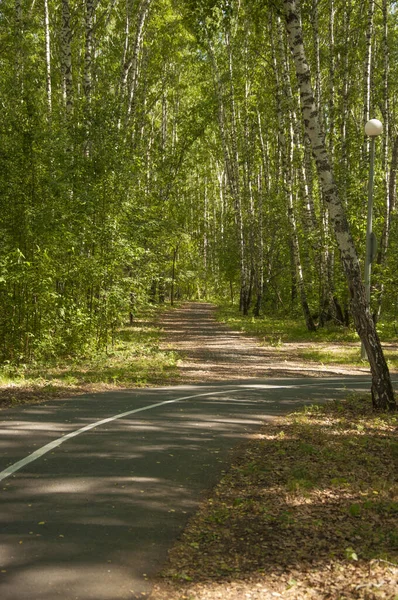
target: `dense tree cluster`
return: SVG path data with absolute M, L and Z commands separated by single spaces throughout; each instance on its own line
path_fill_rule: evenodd
M 108 344 L 116 327 L 141 302 L 179 297 L 219 295 L 239 300 L 242 312 L 301 311 L 310 330 L 331 320 L 347 325 L 352 314 L 357 330 L 378 342 L 358 279 L 364 254 L 369 140 L 363 135 L 364 123 L 373 116 L 383 120 L 384 133 L 376 148 L 375 229 L 378 245 L 372 310 L 376 319 L 382 310 L 395 315 L 397 280 L 397 224 L 394 218 L 398 153 L 397 109 L 398 89 L 398 36 L 396 3 L 391 0 L 300 0 L 219 0 L 3 0 L 0 9 L 0 164 L 0 344 L 2 360 L 14 361 L 79 352 Z

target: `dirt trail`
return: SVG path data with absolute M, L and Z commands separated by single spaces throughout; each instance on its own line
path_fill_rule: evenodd
M 162 347 L 176 351 L 182 356 L 179 365 L 182 383 L 194 383 L 272 377 L 318 377 L 345 374 L 361 374 L 369 372 L 368 369 L 346 365 L 330 365 L 326 366 L 313 362 L 294 359 L 294 349 L 304 344 L 288 345 L 288 350 L 261 345 L 256 339 L 229 329 L 215 319 L 215 305 L 205 303 L 188 303 L 164 314 L 161 323 L 164 333 Z

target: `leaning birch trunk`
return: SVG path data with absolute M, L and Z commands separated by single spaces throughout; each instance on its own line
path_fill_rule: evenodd
M 296 0 L 283 0 L 283 6 L 287 32 L 294 60 L 300 92 L 302 111 L 305 129 L 310 139 L 319 179 L 324 198 L 328 206 L 332 225 L 334 230 L 350 292 L 353 317 L 357 331 L 364 344 L 369 360 L 372 377 L 372 396 L 374 408 L 383 410 L 388 409 L 393 410 L 397 408 L 388 367 L 384 357 L 380 342 L 365 294 L 358 258 L 352 238 L 344 209 L 339 197 L 324 139 L 320 127 L 319 119 L 315 104 L 309 67 L 306 56 L 298 6 Z
M 326 320 L 327 304 L 329 300 L 330 310 L 335 315 L 333 298 L 330 298 L 331 294 L 328 283 L 327 259 L 328 255 L 326 245 L 319 233 L 319 226 L 315 210 L 312 191 L 308 183 L 307 173 L 311 171 L 310 162 L 310 157 L 305 157 L 306 150 L 302 138 L 301 126 L 297 117 L 296 104 L 291 85 L 290 76 L 290 64 L 286 54 L 283 33 L 283 25 L 281 20 L 278 16 L 278 36 L 279 54 L 281 58 L 282 66 L 281 70 L 283 95 L 287 99 L 293 127 L 293 137 L 294 147 L 298 150 L 303 150 L 303 158 L 299 160 L 298 177 L 303 193 L 303 206 L 304 210 L 302 222 L 306 238 L 310 242 L 314 255 L 315 266 L 319 276 L 319 322 L 322 327 Z M 313 331 L 313 320 L 309 329 Z M 274 62 L 275 72 L 277 68 L 276 62 Z

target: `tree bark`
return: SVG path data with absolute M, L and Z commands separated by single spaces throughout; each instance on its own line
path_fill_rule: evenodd
M 93 26 L 95 10 L 95 4 L 94 0 L 86 0 L 85 15 L 85 49 L 84 64 L 83 87 L 84 93 L 88 102 L 92 101 L 91 100 L 92 76 L 92 64 L 93 42 Z
M 229 132 L 227 126 L 227 107 L 224 98 L 224 94 L 223 85 L 217 63 L 214 49 L 209 38 L 208 43 L 209 54 L 211 59 L 213 71 L 213 75 L 218 108 L 218 122 L 223 151 L 225 165 L 226 177 L 230 193 L 234 206 L 234 212 L 238 239 L 241 283 L 240 300 L 240 310 L 246 315 L 249 309 L 251 296 L 250 292 L 249 279 L 246 266 L 246 253 L 241 196 L 241 189 L 239 175 L 239 157 L 236 139 L 236 123 L 234 89 L 232 85 L 229 93 L 231 120 Z M 232 58 L 230 45 L 228 45 L 228 77 L 231 84 L 233 75 L 232 68 Z
M 127 111 L 127 122 L 133 112 L 140 70 L 140 58 L 144 36 L 144 30 L 150 7 L 152 0 L 142 0 L 139 7 L 138 12 L 133 52 L 130 60 L 124 64 L 123 69 L 122 92 L 127 84 L 129 73 L 131 71 L 131 79 Z
M 63 81 L 63 94 L 67 117 L 71 116 L 73 109 L 73 91 L 72 68 L 72 52 L 71 48 L 72 34 L 70 22 L 70 9 L 68 0 L 62 0 L 62 20 L 61 43 L 61 66 Z
M 356 328 L 360 337 L 364 344 L 369 360 L 372 377 L 372 394 L 373 404 L 376 409 L 384 410 L 388 409 L 393 410 L 397 408 L 388 367 L 384 357 L 380 342 L 365 294 L 359 262 L 344 209 L 339 197 L 337 188 L 334 180 L 330 159 L 326 149 L 325 139 L 321 131 L 318 113 L 316 109 L 309 66 L 306 56 L 300 19 L 299 9 L 296 0 L 283 0 L 283 8 L 287 32 L 291 49 L 293 55 L 300 93 L 302 111 L 305 129 L 310 140 L 317 168 L 318 175 L 324 198 L 329 210 L 331 221 L 341 256 L 342 263 L 348 283 L 351 298 L 352 312 Z
M 316 327 L 309 308 L 303 273 L 298 232 L 295 213 L 293 185 L 294 153 L 294 142 L 298 142 L 297 137 L 298 131 L 294 132 L 294 112 L 292 104 L 293 100 L 286 64 L 286 55 L 280 27 L 280 22 L 278 18 L 278 36 L 281 65 L 278 66 L 274 52 L 274 60 L 277 88 L 277 106 L 279 130 L 279 137 L 282 166 L 282 175 L 286 198 L 292 260 L 294 265 L 295 281 L 300 295 L 300 299 L 307 328 L 310 331 L 315 331 Z M 280 71 L 282 75 L 282 82 L 279 76 Z
M 45 45 L 46 67 L 46 90 L 47 98 L 48 112 L 49 118 L 51 117 L 52 107 L 52 96 L 51 73 L 51 55 L 50 32 L 50 28 L 49 11 L 48 0 L 44 0 L 44 11 L 45 33 Z
M 385 200 L 384 223 L 377 260 L 377 265 L 384 265 L 386 261 L 390 237 L 391 221 L 392 211 L 394 207 L 394 194 L 390 190 L 390 172 L 395 160 L 395 169 L 396 171 L 397 153 L 396 140 L 393 148 L 391 166 L 388 163 L 390 132 L 389 78 L 390 68 L 389 60 L 388 27 L 389 0 L 383 0 L 382 10 L 383 14 L 383 53 L 384 57 L 383 64 L 384 68 L 383 81 L 383 125 L 382 148 L 384 179 L 384 196 Z M 377 307 L 374 317 L 376 321 L 380 318 L 384 293 L 384 283 L 382 280 L 377 287 L 378 294 L 377 301 Z

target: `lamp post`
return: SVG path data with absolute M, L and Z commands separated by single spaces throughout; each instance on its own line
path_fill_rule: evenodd
M 376 249 L 376 239 L 372 231 L 373 196 L 374 176 L 375 139 L 383 132 L 383 125 L 378 119 L 370 119 L 365 126 L 365 134 L 370 137 L 370 164 L 369 171 L 368 194 L 367 231 L 366 229 L 366 249 L 364 275 L 365 292 L 368 305 L 370 305 L 370 291 L 371 269 L 371 265 L 375 257 Z M 361 345 L 361 358 L 366 359 L 367 357 L 365 348 L 363 342 Z

